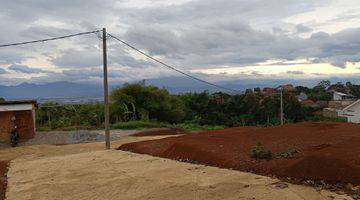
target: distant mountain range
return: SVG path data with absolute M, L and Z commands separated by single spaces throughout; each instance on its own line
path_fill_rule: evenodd
M 15 86 L 0 86 L 0 97 L 7 99 L 30 99 L 53 98 L 76 97 L 83 97 L 81 96 L 92 97 L 97 97 L 102 96 L 102 87 L 100 86 L 87 85 L 75 83 L 67 82 L 52 82 L 54 83 L 38 84 L 23 83 Z
M 103 92 L 102 84 L 94 85 L 96 84 L 87 84 L 68 82 L 54 82 L 52 83 L 39 84 L 25 83 L 14 86 L 4 86 L 0 85 L 0 96 L 8 100 L 21 99 L 40 99 L 63 98 L 72 98 L 77 99 L 86 98 L 101 99 Z M 207 90 L 211 93 L 222 90 L 185 77 L 162 77 L 164 78 L 152 79 L 147 79 L 145 82 L 146 85 L 153 85 L 166 88 L 172 93 L 197 92 Z M 268 87 L 275 87 L 281 84 L 285 84 L 289 83 L 296 85 L 313 86 L 321 80 L 301 80 L 285 79 L 275 80 L 253 79 L 240 79 L 238 80 L 233 80 L 216 82 L 216 84 L 232 89 L 240 91 L 244 91 L 249 88 L 261 87 L 259 88 Z M 334 79 L 329 79 L 333 82 L 341 81 L 345 82 L 344 80 Z M 118 85 L 110 85 L 110 89 L 114 87 Z M 348 80 L 350 81 L 359 82 L 359 80 Z
M 79 98 L 84 97 L 88 98 L 101 97 L 103 96 L 103 88 L 102 83 L 98 85 L 68 82 L 55 82 L 51 83 L 38 84 L 28 83 L 24 83 L 14 86 L 4 86 L 0 85 L 0 96 L 8 100 L 27 99 L 50 99 Z M 166 88 L 169 92 L 174 94 L 178 93 L 193 92 L 198 92 L 208 90 L 209 92 L 224 91 L 215 87 L 200 83 L 194 80 L 180 77 L 165 77 L 167 78 L 155 79 L 147 79 L 145 82 L 146 85 L 154 85 L 162 88 Z M 252 84 L 242 85 L 241 82 L 238 83 L 225 82 L 216 84 L 218 84 L 231 89 L 242 91 L 247 88 L 258 87 L 260 84 Z M 115 87 L 122 84 L 110 85 L 110 90 Z

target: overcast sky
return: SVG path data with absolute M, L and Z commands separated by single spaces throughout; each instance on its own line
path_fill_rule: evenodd
M 94 30 L 104 27 L 110 32 L 158 58 L 185 71 L 210 81 L 241 79 L 280 79 L 284 78 L 303 79 L 336 77 L 351 78 L 360 78 L 360 0 L 193 0 L 56 0 L 0 0 L 0 23 L 1 29 L 0 44 L 32 40 Z M 11 85 L 26 82 L 40 83 L 59 81 L 68 81 L 92 83 L 102 82 L 102 67 L 101 42 L 96 34 L 38 44 L 4 48 L 0 48 L 0 84 Z M 109 69 L 110 81 L 113 83 L 178 75 L 159 66 L 109 38 Z

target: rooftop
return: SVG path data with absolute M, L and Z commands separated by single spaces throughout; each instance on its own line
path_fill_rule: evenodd
M 33 104 L 37 105 L 37 101 L 35 100 L 17 100 L 15 101 L 0 101 L 0 105 L 7 105 L 22 104 Z

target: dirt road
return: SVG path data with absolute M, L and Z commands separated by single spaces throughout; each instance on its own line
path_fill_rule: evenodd
M 50 157 L 27 161 L 17 159 L 12 162 L 8 175 L 8 181 L 7 200 L 50 199 L 76 199 L 80 200 L 101 199 L 155 199 L 159 200 L 176 199 L 270 199 L 276 200 L 287 199 L 295 200 L 310 199 L 322 200 L 327 199 L 335 199 L 342 200 L 350 198 L 325 191 L 319 192 L 312 188 L 308 187 L 288 184 L 288 186 L 275 179 L 242 172 L 190 164 L 159 158 L 120 151 L 112 150 L 108 151 L 97 151 L 70 155 Z
M 140 199 L 234 199 L 289 199 L 293 200 L 302 199 L 318 200 L 333 199 L 344 200 L 352 198 L 344 195 L 340 195 L 323 190 L 318 191 L 313 188 L 279 182 L 277 179 L 236 171 L 179 162 L 172 160 L 114 150 L 104 151 L 104 142 L 56 146 L 52 145 L 38 145 L 13 148 L 0 151 L 0 160 L 12 160 L 8 174 L 7 200 L 54 199 L 87 199 L 129 199 L 133 200 Z M 147 140 L 161 139 L 169 136 L 157 136 L 153 137 L 127 137 L 111 143 L 114 148 L 123 144 Z
M 96 142 L 94 143 L 73 144 L 69 145 L 35 145 L 23 146 L 12 148 L 0 149 L 0 160 L 11 160 L 16 159 L 27 160 L 31 160 L 39 158 L 46 157 L 65 155 L 89 152 L 102 150 L 106 147 L 104 142 Z M 151 136 L 149 137 L 125 137 L 120 140 L 111 141 L 111 147 L 115 148 L 123 144 L 135 142 L 160 139 L 165 138 L 170 136 Z

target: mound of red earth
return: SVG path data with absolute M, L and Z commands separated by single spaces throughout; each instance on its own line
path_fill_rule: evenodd
M 282 178 L 290 178 L 297 181 L 323 181 L 330 184 L 342 184 L 351 183 L 356 185 L 360 185 L 360 125 L 345 123 L 324 123 L 302 122 L 304 123 L 291 124 L 280 126 L 264 128 L 250 127 L 240 127 L 214 131 L 204 132 L 156 140 L 125 144 L 119 147 L 118 150 L 123 150 L 189 162 L 256 173 L 263 175 L 272 175 Z M 269 161 L 254 159 L 250 157 L 251 148 L 259 142 L 261 142 L 264 146 L 275 154 L 285 151 L 291 146 L 300 152 L 289 158 L 275 158 Z
M 5 198 L 6 189 L 7 183 L 7 176 L 6 176 L 8 168 L 8 161 L 0 161 L 0 200 L 4 200 Z
M 180 135 L 185 134 L 187 133 L 180 129 L 171 128 L 173 129 L 161 129 L 149 130 L 134 134 L 132 136 L 140 137 L 147 136 L 154 136 L 171 135 Z

